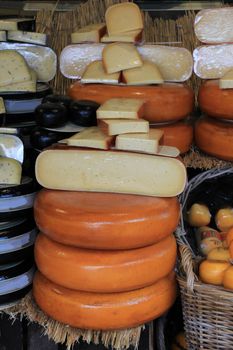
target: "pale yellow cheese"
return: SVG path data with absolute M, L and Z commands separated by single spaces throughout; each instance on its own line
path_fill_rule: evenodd
M 67 139 L 66 142 L 69 146 L 73 146 L 84 147 L 100 149 L 109 149 L 109 148 L 112 143 L 114 139 L 114 137 L 113 136 L 109 136 L 105 134 L 97 127 L 89 127 L 79 133 L 76 134 Z
M 2 97 L 0 97 L 0 115 L 3 114 L 5 114 L 6 113 L 4 101 Z
M 133 69 L 124 70 L 122 73 L 122 80 L 128 85 L 138 85 L 157 84 L 162 84 L 164 81 L 162 76 L 157 66 L 153 62 L 145 61 L 144 61 L 142 67 L 133 68 Z
M 103 67 L 102 61 L 98 59 L 98 61 L 91 62 L 87 67 L 81 79 L 81 83 L 95 83 L 114 84 L 118 84 L 120 77 L 120 72 L 109 74 L 106 73 Z
M 141 119 L 135 120 L 115 119 L 102 119 L 104 120 L 99 120 L 99 124 L 98 124 L 100 128 L 105 134 L 110 135 L 118 135 L 128 133 L 148 133 L 149 131 L 149 122 L 145 120 Z
M 142 99 L 136 99 L 118 98 L 114 98 L 108 100 L 101 105 L 97 110 L 96 115 L 97 115 L 97 119 L 134 119 L 143 118 L 144 114 L 144 107 L 145 101 Z
M 141 12 L 139 7 L 135 4 L 131 2 L 126 2 L 124 3 L 116 4 L 109 7 L 108 8 L 105 14 L 105 18 L 107 27 L 108 34 L 113 35 L 130 31 L 139 29 L 143 29 L 143 20 Z
M 6 31 L 1 31 L 0 29 L 0 41 L 6 41 Z
M 152 196 L 171 197 L 176 196 L 182 192 L 186 183 L 186 170 L 184 164 L 175 158 L 164 157 L 146 154 L 129 152 L 92 150 L 77 150 L 49 150 L 41 152 L 36 161 L 35 170 L 37 180 L 43 187 L 51 189 L 78 191 L 123 193 Z
M 0 92 L 13 92 L 17 91 L 26 92 L 36 92 L 36 88 L 37 76 L 35 72 L 31 69 L 30 70 L 31 76 L 31 80 L 25 82 L 10 84 L 11 85 L 0 86 Z
M 0 19 L 0 30 L 4 30 L 6 31 L 13 30 L 17 30 L 20 23 L 26 22 L 30 22 L 33 21 L 33 18 L 8 18 L 4 19 Z
M 21 42 L 38 44 L 39 45 L 46 45 L 47 37 L 47 35 L 43 33 L 33 32 L 24 31 L 18 30 L 10 30 L 9 32 L 8 30 L 7 36 L 8 40 Z
M 111 43 L 113 44 L 106 45 L 102 53 L 103 65 L 106 72 L 109 73 L 119 72 L 123 70 L 142 66 L 143 62 L 138 52 L 136 47 L 132 44 L 124 43 Z
M 171 146 L 159 145 L 158 151 L 157 154 L 161 156 L 174 157 L 178 157 L 180 153 L 179 149 L 175 147 Z
M 114 42 L 124 42 L 133 43 L 138 42 L 142 40 L 142 30 L 140 29 L 138 30 L 136 30 L 118 34 L 114 35 L 105 35 L 101 38 L 101 42 L 105 43 Z
M 223 89 L 233 88 L 233 69 L 229 70 L 222 78 L 220 78 L 219 82 L 219 86 L 222 90 Z
M 76 43 L 89 42 L 93 42 L 97 43 L 100 42 L 101 37 L 106 33 L 106 27 L 105 23 L 99 23 L 95 24 L 91 24 L 84 27 L 71 34 L 71 43 Z
M 22 168 L 21 164 L 17 160 L 9 158 L 4 157 L 0 157 L 0 184 L 16 184 L 14 185 L 20 184 L 21 180 Z

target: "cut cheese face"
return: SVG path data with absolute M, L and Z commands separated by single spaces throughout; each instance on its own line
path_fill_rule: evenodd
M 17 185 L 20 184 L 21 180 L 22 168 L 21 164 L 17 160 L 9 158 L 1 157 L 0 158 L 0 184 L 13 184 Z
M 17 30 L 20 28 L 18 27 L 23 27 L 29 23 L 33 21 L 35 21 L 31 18 L 9 18 L 5 19 L 1 19 L 0 22 L 0 30 L 10 31 L 11 30 Z
M 0 31 L 0 41 L 6 41 L 6 31 Z
M 179 149 L 177 147 L 169 146 L 160 145 L 158 148 L 157 155 L 171 157 L 178 157 L 180 153 Z
M 0 92 L 13 92 L 17 91 L 30 92 L 36 92 L 36 88 L 37 76 L 35 72 L 31 69 L 30 70 L 31 76 L 31 80 L 24 82 L 7 85 L 0 87 Z
M 158 129 L 152 129 L 148 132 L 150 133 L 139 134 L 135 133 L 129 134 L 119 135 L 116 137 L 116 141 L 115 145 L 116 149 L 132 151 L 136 151 L 148 153 L 155 154 L 158 152 L 159 144 L 159 142 L 163 135 L 163 131 Z
M 71 34 L 71 43 L 76 44 L 74 43 L 92 42 L 96 43 L 100 42 L 101 37 L 106 33 L 106 27 L 105 23 L 100 23 L 96 24 L 91 24 L 86 26 Z
M 31 43 L 41 45 L 46 45 L 47 39 L 47 35 L 42 33 L 32 32 L 23 31 L 17 30 L 11 30 L 7 32 L 7 37 L 9 41 L 15 41 L 20 42 Z
M 68 145 L 71 146 L 86 147 L 90 148 L 105 149 L 109 149 L 110 146 L 113 142 L 114 138 L 113 136 L 109 136 L 105 134 L 97 127 L 90 127 L 72 136 L 66 140 Z
M 121 42 L 136 43 L 141 41 L 142 39 L 142 30 L 140 29 L 136 30 L 123 33 L 112 35 L 105 35 L 101 38 L 101 42 L 105 43 L 114 42 Z
M 4 101 L 2 97 L 0 97 L 0 115 L 3 114 L 7 113 L 6 112 Z
M 148 133 L 149 131 L 149 122 L 145 120 L 141 119 L 137 120 L 114 119 L 113 119 L 101 119 L 103 120 L 99 120 L 99 124 L 98 124 L 100 128 L 105 134 L 110 135 L 116 135 L 128 133 Z
M 229 70 L 219 81 L 219 85 L 220 89 L 224 89 L 233 88 L 233 69 Z
M 120 72 L 109 74 L 106 73 L 103 67 L 102 61 L 98 59 L 98 61 L 91 62 L 87 67 L 81 79 L 81 83 L 95 83 L 114 84 L 118 84 L 120 77 Z
M 164 197 L 172 197 L 176 196 L 182 192 L 186 183 L 186 170 L 184 164 L 177 159 L 152 155 L 132 153 L 116 151 L 86 150 L 76 150 L 67 149 L 63 150 L 48 150 L 44 151 L 37 157 L 35 169 L 37 181 L 45 188 L 63 190 L 97 192 L 104 192 L 123 193 Z
M 143 118 L 144 114 L 144 107 L 145 101 L 141 99 L 136 99 L 118 98 L 114 98 L 108 100 L 101 105 L 97 110 L 96 115 L 97 115 L 97 119 L 136 119 Z
M 143 65 L 143 62 L 135 46 L 131 44 L 121 43 L 111 43 L 113 44 L 106 45 L 104 49 L 102 54 L 103 64 L 105 70 L 108 74 L 110 73 L 119 72 L 126 69 L 130 69 L 135 67 L 139 67 Z
M 141 12 L 139 7 L 133 3 L 127 2 L 113 5 L 108 8 L 105 14 L 107 29 L 109 35 L 113 35 L 130 31 L 139 29 L 143 29 L 143 20 Z
M 15 83 L 23 82 L 28 81 L 32 78 L 31 77 L 30 71 L 24 58 L 17 52 L 13 50 L 1 50 L 0 53 L 0 86 L 3 86 Z
M 143 65 L 143 66 L 131 69 L 125 70 L 122 73 L 122 81 L 128 85 L 139 85 L 158 84 L 162 84 L 164 81 L 162 76 L 157 66 L 153 62 L 145 61 L 144 60 Z

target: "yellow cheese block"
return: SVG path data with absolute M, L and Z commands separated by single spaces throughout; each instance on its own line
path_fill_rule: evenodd
M 20 184 L 21 180 L 22 168 L 21 163 L 16 160 L 11 158 L 1 157 L 0 158 L 0 184 L 9 184 L 16 185 Z
M 123 42 L 134 43 L 138 42 L 142 40 L 142 29 L 138 29 L 138 30 L 131 31 L 113 35 L 105 35 L 101 38 L 101 42 L 105 43 L 114 42 Z
M 0 92 L 12 92 L 19 91 L 32 92 L 36 92 L 37 75 L 36 74 L 34 70 L 30 69 L 31 79 L 31 80 L 25 82 L 17 83 L 9 84 L 11 85 L 0 86 Z
M 99 126 L 100 128 L 105 134 L 110 135 L 116 135 L 128 133 L 148 133 L 149 131 L 149 122 L 145 120 L 141 119 L 136 120 L 116 119 L 102 119 L 100 120 L 99 121 Z
M 96 61 L 92 62 L 86 67 L 86 69 L 83 74 L 81 79 L 81 83 L 95 83 L 114 84 L 118 84 L 120 77 L 120 72 L 109 74 L 105 72 L 101 59 Z
M 135 119 L 142 118 L 144 115 L 144 107 L 145 101 L 142 99 L 136 99 L 118 98 L 114 98 L 108 100 L 101 105 L 97 110 L 97 119 Z
M 96 43 L 100 42 L 101 37 L 105 34 L 106 30 L 106 26 L 105 23 L 98 23 L 96 24 L 91 24 L 81 28 L 75 32 L 71 34 L 71 43 L 94 42 Z
M 155 63 L 148 61 L 144 61 L 142 66 L 136 68 L 125 70 L 122 73 L 122 81 L 128 85 L 141 85 L 156 84 L 160 84 L 164 83 L 164 80 L 158 68 Z
M 90 148 L 105 149 L 109 149 L 110 146 L 113 142 L 114 138 L 113 136 L 109 136 L 105 134 L 97 127 L 89 127 L 79 133 L 76 134 L 67 139 L 67 144 L 70 146 L 86 147 Z

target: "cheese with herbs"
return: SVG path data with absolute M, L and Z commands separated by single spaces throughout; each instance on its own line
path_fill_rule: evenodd
M 9 41 L 23 42 L 41 45 L 46 45 L 47 37 L 47 35 L 42 33 L 32 32 L 23 31 L 17 30 L 10 30 L 9 32 L 8 30 L 7 37 Z

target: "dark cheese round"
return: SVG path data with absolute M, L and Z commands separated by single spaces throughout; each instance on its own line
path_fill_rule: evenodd
M 30 208 L 21 209 L 17 208 L 17 210 L 9 211 L 0 211 L 0 223 L 2 223 L 8 221 L 14 221 L 20 218 L 21 217 L 26 217 L 33 216 L 33 211 L 32 207 Z
M 68 108 L 73 100 L 68 96 L 64 95 L 62 95 L 50 94 L 43 98 L 42 103 L 58 103 L 63 105 Z
M 86 100 L 79 100 L 71 103 L 69 117 L 70 121 L 77 125 L 85 127 L 95 126 L 97 125 L 96 112 L 100 105 L 97 103 L 92 101 Z
M 47 128 L 52 127 L 57 127 L 61 126 L 65 124 L 67 120 L 67 108 L 64 106 L 58 103 L 51 103 L 47 102 L 40 105 L 35 109 L 35 119 L 36 123 L 38 126 Z
M 30 138 L 30 142 L 33 148 L 41 150 L 55 143 L 60 139 L 58 138 L 62 139 L 63 138 L 61 135 L 61 138 L 59 137 L 58 133 L 52 131 L 46 130 L 42 128 L 36 128 L 31 134 Z

